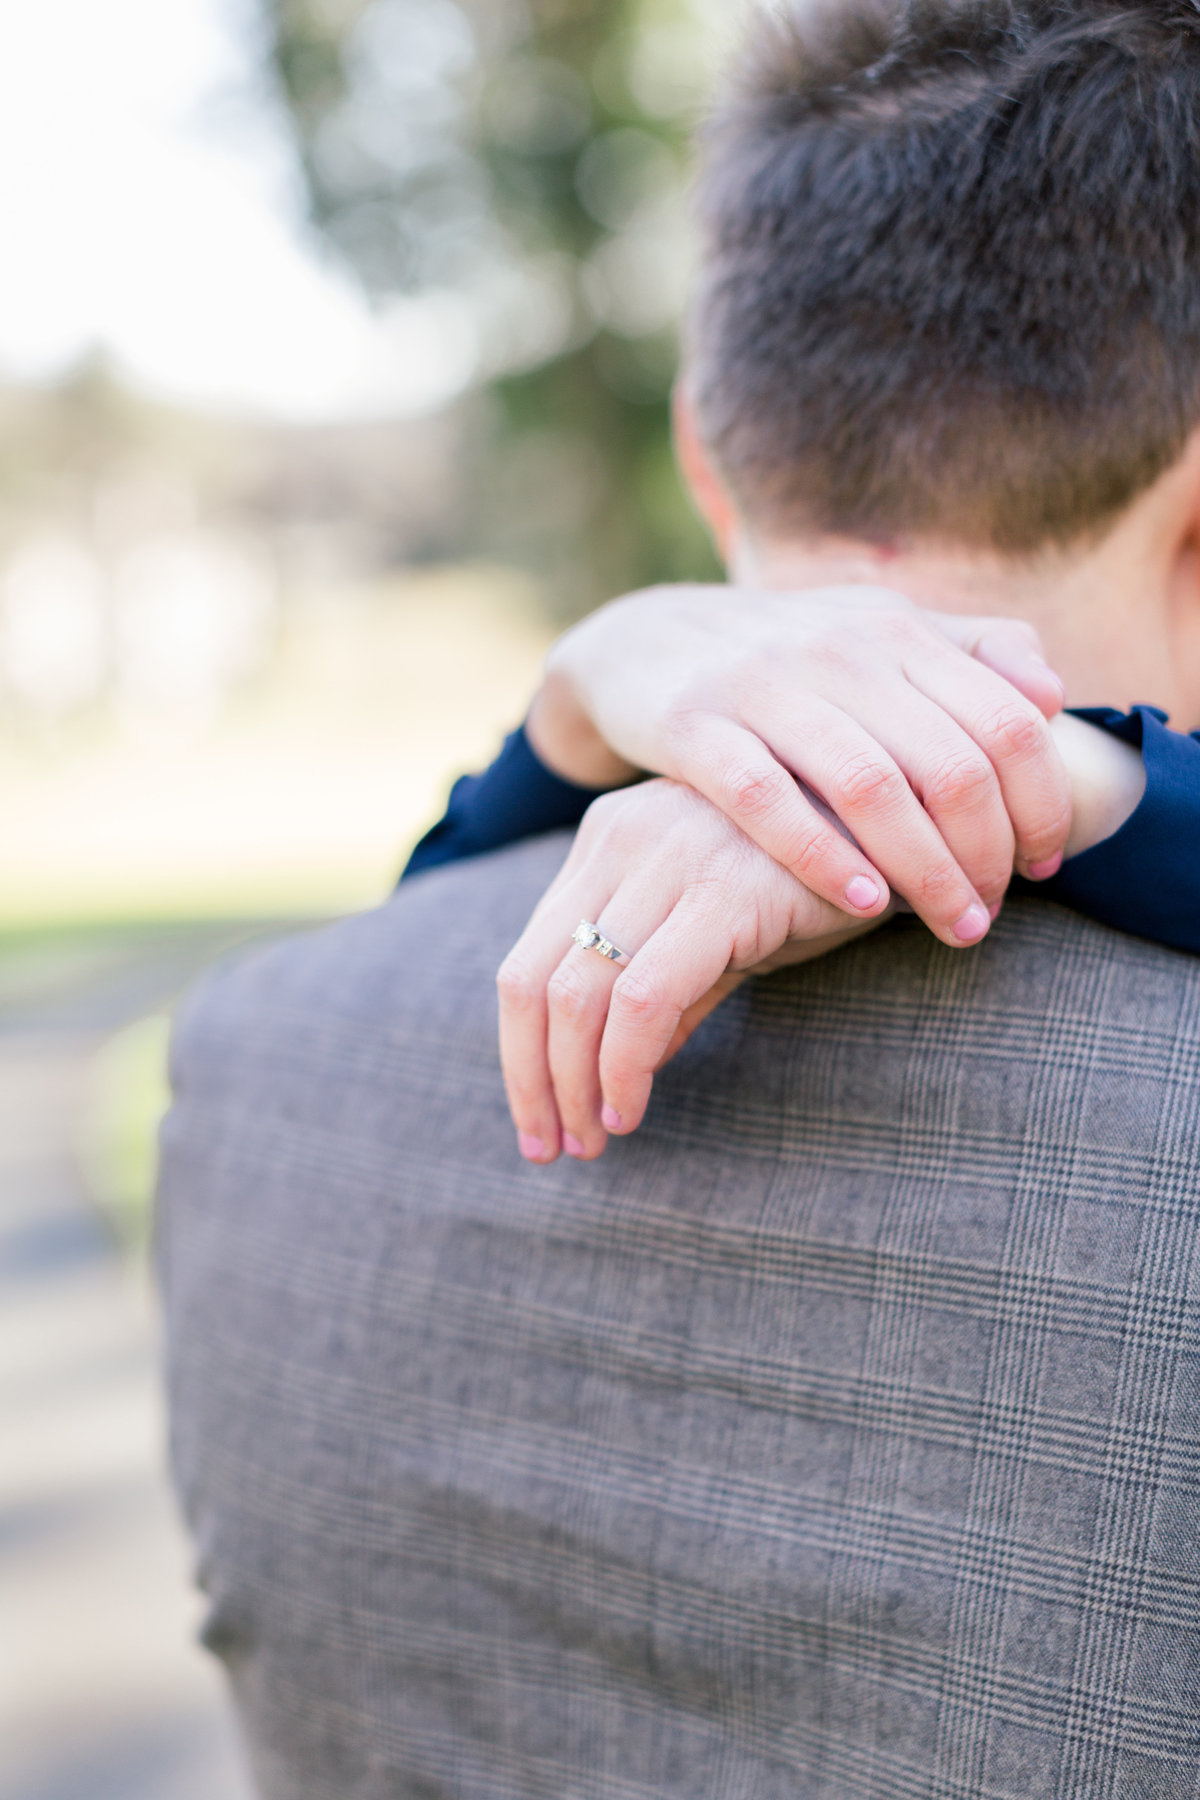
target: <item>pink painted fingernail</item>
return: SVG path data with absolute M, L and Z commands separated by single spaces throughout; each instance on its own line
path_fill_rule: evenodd
M 1034 880 L 1044 880 L 1048 879 L 1057 873 L 1063 864 L 1063 854 L 1061 850 L 1047 860 L 1034 864 L 1029 864 L 1029 877 Z
M 562 1141 L 564 1149 L 568 1155 L 578 1158 L 583 1157 L 585 1152 L 583 1143 L 571 1134 L 564 1132 Z
M 601 1121 L 607 1131 L 614 1132 L 620 1131 L 622 1124 L 621 1115 L 610 1105 L 606 1103 L 602 1108 Z
M 518 1145 L 521 1156 L 530 1161 L 541 1161 L 545 1155 L 545 1146 L 543 1140 L 532 1134 L 521 1132 L 518 1135 Z
M 976 942 L 986 934 L 990 923 L 989 916 L 981 904 L 973 904 L 953 926 L 953 933 L 960 943 L 968 944 Z
M 868 910 L 877 904 L 880 898 L 880 891 L 876 883 L 864 876 L 852 878 L 847 887 L 845 896 L 850 905 L 859 910 Z

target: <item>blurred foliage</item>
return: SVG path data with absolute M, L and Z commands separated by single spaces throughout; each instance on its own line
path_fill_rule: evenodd
M 87 1099 L 79 1133 L 79 1155 L 87 1190 L 101 1210 L 118 1242 L 142 1255 L 148 1250 L 152 1202 L 158 1167 L 157 1134 L 170 1101 L 167 1065 L 170 1017 L 165 1013 L 148 1016 L 124 1027 L 107 1040 L 92 1063 Z
M 376 297 L 432 293 L 470 317 L 483 393 L 466 550 L 505 554 L 544 575 L 563 616 L 644 581 L 713 575 L 713 555 L 673 473 L 668 399 L 689 257 L 685 204 L 686 144 L 707 80 L 700 0 L 260 0 L 278 85 L 293 121 L 314 222 Z

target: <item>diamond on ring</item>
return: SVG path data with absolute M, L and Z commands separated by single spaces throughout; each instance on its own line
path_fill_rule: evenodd
M 582 920 L 572 934 L 572 941 L 583 948 L 595 950 L 598 954 L 610 960 L 620 960 L 625 954 L 599 931 L 598 927 L 586 920 Z

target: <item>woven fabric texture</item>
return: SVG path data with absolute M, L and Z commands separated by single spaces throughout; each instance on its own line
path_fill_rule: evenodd
M 228 1665 L 262 1794 L 269 1800 L 1177 1800 L 1200 1795 L 1200 964 L 1032 900 L 1012 904 L 983 948 L 954 955 L 907 920 L 820 963 L 744 986 L 660 1078 L 647 1125 L 592 1166 L 521 1164 L 505 1109 L 495 1046 L 494 969 L 564 852 L 562 838 L 421 876 L 380 911 L 287 943 L 214 976 L 185 1011 L 175 1046 L 176 1101 L 165 1130 L 160 1226 L 175 1470 L 210 1602 L 206 1640 Z

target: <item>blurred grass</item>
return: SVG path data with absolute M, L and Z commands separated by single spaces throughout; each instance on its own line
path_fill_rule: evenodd
M 30 1029 L 115 1027 L 93 1060 L 74 1143 L 85 1186 L 121 1243 L 140 1253 L 146 1245 L 159 1122 L 167 1102 L 166 1055 L 170 1018 L 161 1001 L 227 945 L 272 925 L 277 928 L 378 903 L 386 896 L 414 838 L 439 812 L 453 774 L 489 761 L 501 734 L 522 717 L 552 633 L 534 589 L 505 571 L 472 568 L 414 573 L 292 596 L 271 667 L 214 721 L 149 718 L 83 725 L 49 743 L 0 738 L 0 778 L 5 798 L 5 855 L 0 890 L 0 1019 Z
M 141 1257 L 148 1252 L 152 1200 L 157 1170 L 157 1135 L 170 1098 L 167 1073 L 167 1059 L 171 1021 L 169 1012 L 156 1012 L 121 1029 L 110 1038 L 94 1060 L 90 1073 L 88 1100 L 80 1126 L 78 1149 L 85 1185 L 121 1245 Z
M 0 892 L 0 929 L 109 921 L 303 915 L 341 911 L 372 904 L 387 892 L 414 838 L 437 814 L 453 774 L 488 761 L 502 733 L 522 716 L 552 632 L 533 588 L 505 570 L 467 568 L 412 573 L 290 597 L 272 665 L 213 721 L 163 714 L 81 724 L 50 742 L 0 736 L 0 787 L 4 792 L 5 850 Z
M 65 1147 L 74 1162 L 80 1184 L 119 1246 L 141 1259 L 147 1247 L 157 1155 L 157 1130 L 168 1101 L 167 1056 L 172 1001 L 212 959 L 295 928 L 298 920 L 80 922 L 0 931 L 0 1038 L 31 1046 L 37 1056 L 61 1061 L 65 1076 L 82 1049 L 86 1058 L 81 1083 L 73 1080 Z

